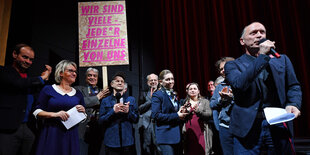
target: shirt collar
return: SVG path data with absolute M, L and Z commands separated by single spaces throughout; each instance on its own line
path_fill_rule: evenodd
M 88 87 L 95 90 L 99 87 L 95 86 L 87 85 L 90 86 Z
M 63 92 L 62 90 L 58 88 L 56 84 L 53 84 L 52 86 L 55 91 L 63 96 L 67 94 L 69 96 L 74 96 L 76 94 L 76 90 L 72 87 L 72 88 L 71 92 L 67 93 Z

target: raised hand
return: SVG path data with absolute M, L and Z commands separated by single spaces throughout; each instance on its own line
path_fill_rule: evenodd
M 102 100 L 101 99 L 108 96 L 110 92 L 108 88 L 105 89 L 100 91 L 97 95 L 98 100 Z
M 52 71 L 52 67 L 48 65 L 45 65 L 45 69 L 41 74 L 41 78 L 46 81 L 47 81 Z

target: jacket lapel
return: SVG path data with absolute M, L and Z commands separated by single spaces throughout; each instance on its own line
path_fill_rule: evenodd
M 248 67 L 251 62 L 250 61 L 247 57 L 245 53 L 240 59 L 241 59 L 240 65 L 241 64 L 242 64 L 241 71 L 245 71 L 247 67 Z M 254 81 L 256 85 L 256 86 L 261 93 L 261 89 L 259 85 L 258 80 L 255 79 Z
M 161 90 L 163 93 L 164 98 L 166 98 L 170 104 L 169 103 L 170 107 L 170 108 L 175 109 L 173 103 L 172 103 L 170 98 L 166 91 L 166 89 L 162 88 Z
M 82 88 L 83 94 L 87 94 L 85 95 L 89 96 L 89 92 L 88 91 L 89 87 L 87 86 Z

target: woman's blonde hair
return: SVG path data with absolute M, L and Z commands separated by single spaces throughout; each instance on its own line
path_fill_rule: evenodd
M 67 66 L 71 65 L 75 67 L 76 69 L 77 67 L 76 63 L 75 63 L 72 61 L 67 60 L 63 60 L 59 62 L 56 66 L 55 75 L 55 79 L 56 83 L 60 84 L 59 83 L 61 82 L 62 78 L 60 75 L 60 73 L 63 73 L 67 67 Z
M 169 74 L 169 73 L 173 74 L 172 73 L 170 70 L 166 69 L 164 70 L 162 70 L 159 75 L 159 80 L 163 80 L 165 75 Z

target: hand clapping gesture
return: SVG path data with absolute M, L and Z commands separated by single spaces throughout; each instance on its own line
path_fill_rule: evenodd
M 224 87 L 222 90 L 222 91 L 219 92 L 220 97 L 221 95 L 222 100 L 227 100 L 225 101 L 230 100 L 231 100 L 233 96 L 232 89 L 228 89 L 228 87 Z
M 182 120 L 186 119 L 184 118 L 190 113 L 188 112 L 187 111 L 187 110 L 185 106 L 181 106 L 178 112 L 177 113 L 180 119 Z
M 113 106 L 113 109 L 115 113 L 120 113 L 118 112 L 127 113 L 129 112 L 129 103 L 131 102 L 128 102 L 124 104 L 122 103 L 118 103 Z
M 50 75 L 52 71 L 52 67 L 48 65 L 45 65 L 45 69 L 41 74 L 41 78 L 46 81 L 48 80 Z
M 105 97 L 107 97 L 109 93 L 110 93 L 109 88 L 107 88 L 105 89 L 100 91 L 97 95 L 98 100 L 100 100 Z

